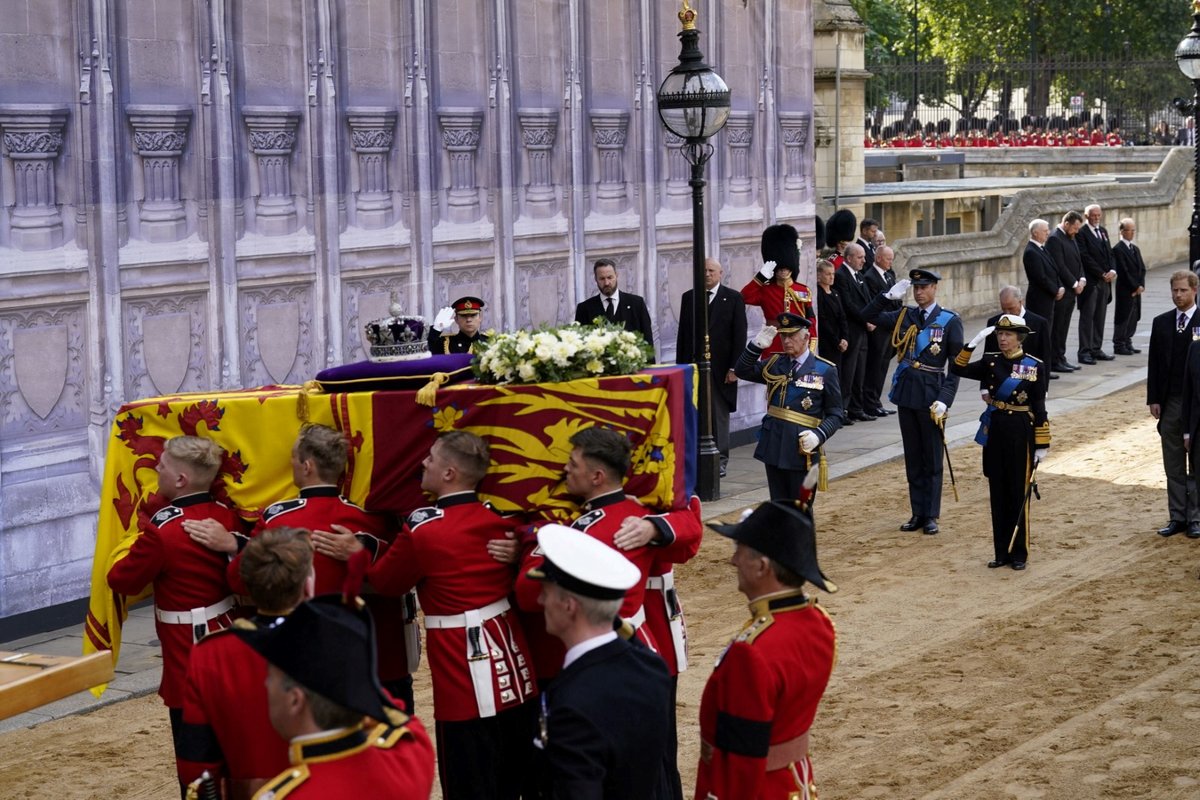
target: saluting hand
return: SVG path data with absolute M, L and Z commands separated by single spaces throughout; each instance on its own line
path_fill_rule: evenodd
M 911 284 L 910 279 L 904 278 L 897 281 L 885 294 L 886 298 L 892 300 L 902 300 Z

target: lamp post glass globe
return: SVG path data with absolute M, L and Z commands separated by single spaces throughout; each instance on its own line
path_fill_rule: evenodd
M 675 134 L 684 139 L 708 139 L 724 127 L 730 113 L 729 88 L 722 78 L 710 69 L 704 69 L 697 71 L 672 71 L 664 80 L 658 92 L 660 117 L 664 125 Z

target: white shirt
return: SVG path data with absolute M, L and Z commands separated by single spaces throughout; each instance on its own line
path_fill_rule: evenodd
M 568 649 L 565 655 L 563 666 L 563 671 L 567 668 L 574 662 L 590 651 L 597 649 L 617 639 L 619 635 L 614 631 L 610 631 L 595 637 L 591 638 L 579 643 Z
M 613 294 L 609 297 L 606 297 L 602 294 L 600 295 L 602 308 L 607 312 L 608 306 L 608 301 L 611 299 L 614 314 L 619 307 L 619 290 L 614 290 Z

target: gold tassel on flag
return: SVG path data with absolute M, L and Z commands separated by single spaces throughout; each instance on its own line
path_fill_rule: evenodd
M 436 400 L 437 388 L 441 385 L 445 384 L 449 379 L 449 374 L 444 372 L 437 372 L 431 375 L 429 382 L 416 393 L 416 402 L 421 405 L 432 408 L 435 404 Z
M 321 394 L 322 390 L 321 386 L 316 380 L 311 380 L 304 383 L 297 396 L 296 407 L 296 416 L 301 422 L 306 423 L 310 421 L 308 401 L 309 395 Z

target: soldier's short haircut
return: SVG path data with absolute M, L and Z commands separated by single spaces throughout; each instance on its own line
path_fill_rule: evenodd
M 593 271 L 594 275 L 601 267 L 612 267 L 616 272 L 617 264 L 612 258 L 602 257 L 596 260 L 593 266 Z
M 604 466 L 611 479 L 619 483 L 623 481 L 631 462 L 631 445 L 625 436 L 611 429 L 598 427 L 591 427 L 577 432 L 570 439 L 570 445 L 579 449 L 583 457 Z
M 282 683 L 284 690 L 295 688 L 301 689 L 307 698 L 309 710 L 316 725 L 323 730 L 330 730 L 347 727 L 358 726 L 362 721 L 363 717 L 362 713 L 351 710 L 310 689 L 292 678 L 285 673 Z M 314 657 L 330 657 L 320 653 L 314 653 Z
M 317 424 L 307 424 L 301 429 L 296 443 L 297 455 L 300 461 L 313 460 L 318 476 L 326 482 L 335 484 L 345 470 L 348 457 L 348 442 L 342 433 L 328 426 Z
M 1068 211 L 1062 218 L 1062 224 L 1064 225 L 1074 223 L 1082 224 L 1084 221 L 1084 217 L 1077 211 Z
M 239 574 L 245 583 L 256 606 L 266 611 L 279 612 L 292 609 L 303 600 L 304 585 L 312 571 L 313 549 L 307 530 L 283 527 L 265 529 L 244 547 L 239 566 Z
M 194 484 L 205 489 L 213 482 L 221 466 L 223 455 L 223 449 L 213 441 L 205 438 L 185 435 L 169 439 L 164 445 L 164 452 L 186 468 Z
M 487 442 L 477 435 L 464 431 L 450 431 L 440 436 L 437 440 L 441 447 L 442 454 L 451 460 L 460 473 L 473 485 L 477 484 L 486 474 L 490 461 L 490 451 Z
M 1170 282 L 1172 286 L 1178 281 L 1186 281 L 1189 287 L 1196 290 L 1200 284 L 1200 279 L 1197 274 L 1188 270 L 1178 270 L 1172 274 Z

